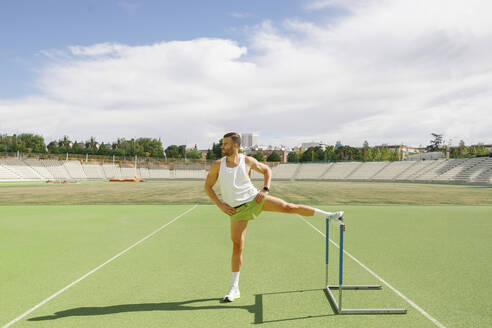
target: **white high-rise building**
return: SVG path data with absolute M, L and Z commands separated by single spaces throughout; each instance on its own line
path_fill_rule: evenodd
M 242 147 L 245 148 L 249 148 L 253 146 L 258 145 L 258 135 L 253 133 L 244 133 L 241 135 L 242 143 Z

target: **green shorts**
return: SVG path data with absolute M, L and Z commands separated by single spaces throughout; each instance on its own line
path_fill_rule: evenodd
M 244 204 L 237 208 L 236 207 L 237 213 L 231 216 L 230 215 L 230 219 L 235 221 L 240 220 L 252 220 L 256 218 L 261 212 L 266 199 L 266 197 L 259 203 L 256 202 L 256 196 L 254 199 Z

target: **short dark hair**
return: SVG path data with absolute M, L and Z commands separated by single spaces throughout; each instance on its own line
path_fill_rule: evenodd
M 231 138 L 231 139 L 233 143 L 238 145 L 239 147 L 241 144 L 241 138 L 239 134 L 235 132 L 231 132 L 224 135 L 223 138 Z

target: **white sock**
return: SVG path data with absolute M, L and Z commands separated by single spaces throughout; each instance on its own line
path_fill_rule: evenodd
M 326 217 L 332 214 L 331 212 L 327 212 L 317 208 L 314 208 L 315 214 L 316 214 Z
M 232 284 L 234 287 L 238 287 L 239 279 L 240 272 L 232 272 Z

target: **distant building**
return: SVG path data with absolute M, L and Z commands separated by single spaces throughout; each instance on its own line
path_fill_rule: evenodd
M 206 159 L 207 154 L 209 150 L 208 149 L 206 150 L 199 150 L 201 153 L 202 154 L 202 158 L 200 159 Z
M 250 148 L 256 145 L 258 145 L 258 135 L 253 133 L 244 133 L 241 135 L 242 143 L 242 147 L 245 149 Z
M 314 142 L 302 143 L 300 149 L 303 151 L 307 150 L 308 148 L 315 147 L 320 147 L 324 150 L 326 149 L 327 145 L 324 143 L 320 141 L 321 142 Z

